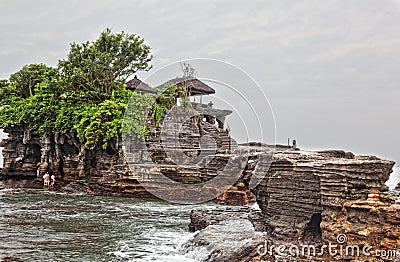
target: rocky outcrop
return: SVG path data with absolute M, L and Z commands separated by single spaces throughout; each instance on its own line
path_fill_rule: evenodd
M 210 225 L 216 225 L 224 222 L 228 220 L 247 220 L 251 222 L 256 231 L 266 232 L 267 230 L 262 212 L 256 209 L 249 206 L 238 207 L 232 206 L 227 207 L 219 208 L 211 210 L 193 210 L 190 215 L 191 222 L 189 225 L 189 231 L 192 232 L 198 231 L 204 229 Z
M 146 188 L 143 180 L 144 176 L 154 189 L 177 198 L 186 199 L 185 192 L 175 190 L 158 181 L 160 174 L 174 181 L 189 185 L 207 182 L 217 177 L 231 179 L 232 174 L 237 181 L 215 200 L 219 203 L 234 205 L 243 205 L 256 201 L 262 212 L 252 212 L 246 209 L 203 212 L 193 212 L 190 230 L 204 232 L 211 229 L 213 233 L 202 233 L 196 237 L 195 246 L 213 245 L 213 241 L 206 238 L 216 235 L 220 227 L 221 232 L 229 232 L 247 245 L 238 246 L 233 253 L 244 260 L 235 260 L 226 253 L 233 240 L 228 244 L 218 243 L 209 257 L 209 261 L 249 261 L 245 256 L 253 261 L 271 259 L 257 253 L 257 247 L 267 240 L 274 244 L 289 243 L 297 245 L 312 244 L 320 247 L 327 243 L 338 243 L 338 236 L 345 236 L 345 245 L 362 247 L 368 244 L 373 248 L 371 252 L 379 250 L 393 250 L 400 245 L 400 211 L 399 198 L 393 193 L 389 194 L 385 183 L 389 178 L 394 162 L 371 156 L 359 156 L 343 151 L 325 151 L 313 152 L 281 147 L 272 156 L 254 144 L 244 153 L 229 136 L 228 132 L 195 116 L 182 125 L 176 135 L 174 125 L 162 133 L 160 127 L 153 130 L 146 142 L 132 141 L 122 152 L 122 142 L 118 139 L 111 140 L 106 149 L 86 150 L 83 142 L 73 134 L 56 134 L 40 136 L 23 128 L 5 129 L 10 136 L 3 141 L 4 166 L 2 187 L 8 187 L 4 183 L 14 184 L 13 178 L 18 178 L 18 185 L 30 185 L 29 178 L 35 179 L 38 161 L 42 175 L 47 169 L 57 175 L 59 185 L 64 192 L 123 196 L 154 197 Z M 208 191 L 212 194 L 219 190 L 214 186 L 202 188 L 202 192 L 190 191 L 190 197 L 196 198 Z M 239 172 L 224 172 L 230 159 L 237 165 Z M 365 261 L 373 261 L 381 259 L 373 255 L 361 257 Z M 194 159 L 200 155 L 198 164 L 185 163 L 186 159 Z M 312 260 L 329 260 L 334 258 L 324 255 Z M 180 144 L 181 151 L 178 155 L 172 145 Z M 351 259 L 341 254 L 332 256 L 336 259 Z M 254 185 L 254 178 L 261 181 L 258 185 Z M 168 143 L 162 145 L 164 135 Z M 236 165 L 228 171 L 236 171 Z M 236 220 L 243 222 L 241 227 Z M 208 152 L 203 157 L 202 151 Z
M 106 150 L 88 150 L 84 147 L 84 143 L 72 133 L 46 135 L 40 136 L 29 131 L 23 128 L 8 128 L 3 131 L 8 133 L 8 137 L 2 141 L 4 162 L 2 173 L 7 178 L 18 176 L 32 177 L 36 177 L 38 166 L 42 175 L 46 170 L 57 175 L 60 181 L 68 183 L 84 177 L 102 177 L 109 169 L 118 164 L 124 164 L 124 159 L 120 157 L 122 150 L 121 146 L 115 149 L 112 148 L 112 141 Z
M 314 223 L 319 224 L 324 211 L 341 210 L 346 202 L 354 200 L 367 200 L 368 194 L 373 191 L 382 192 L 389 190 L 384 183 L 388 180 L 394 164 L 392 161 L 381 160 L 375 157 L 363 157 L 340 151 L 309 152 L 305 151 L 284 151 L 275 153 L 271 167 L 263 180 L 254 190 L 258 204 L 265 215 L 268 223 L 275 229 L 274 234 L 285 239 L 306 241 L 310 238 L 315 240 L 320 237 L 317 231 L 311 235 L 308 226 Z
M 56 175 L 57 179 L 56 188 L 68 193 L 142 197 L 155 197 L 143 187 L 143 176 L 150 179 L 152 187 L 166 195 L 170 195 L 179 199 L 186 199 L 188 195 L 180 195 L 184 192 L 174 190 L 161 181 L 157 182 L 160 174 L 179 183 L 188 184 L 193 184 L 206 182 L 220 175 L 237 146 L 236 142 L 229 137 L 229 132 L 201 119 L 197 115 L 193 117 L 167 127 L 163 126 L 156 127 L 155 123 L 151 123 L 149 138 L 145 141 L 125 141 L 125 151 L 122 150 L 123 142 L 116 138 L 110 141 L 106 149 L 89 150 L 85 148 L 84 142 L 73 133 L 45 135 L 41 136 L 22 128 L 12 128 L 3 130 L 10 135 L 3 142 L 4 168 L 2 172 L 5 181 L 22 176 L 36 178 L 39 163 L 40 174 L 37 183 L 40 187 L 41 182 L 40 178 L 47 171 Z M 219 203 L 234 205 L 242 205 L 255 202 L 255 197 L 242 182 L 241 173 L 237 173 L 238 181 L 215 200 Z M 200 163 L 186 163 L 187 159 L 195 158 L 200 159 Z M 210 194 L 219 195 L 214 192 L 219 188 L 209 188 Z M 196 192 L 190 192 L 190 197 L 196 199 Z M 186 119 L 188 115 L 180 113 L 181 119 Z M 179 144 L 180 154 L 174 154 Z M 255 167 L 248 167 L 248 171 Z
M 275 151 L 271 166 L 259 185 L 252 190 L 256 196 L 257 202 L 263 214 L 263 231 L 267 233 L 263 239 L 271 245 L 291 244 L 298 247 L 304 245 L 314 245 L 320 253 L 322 245 L 332 244 L 344 248 L 357 246 L 361 249 L 367 245 L 371 246 L 369 254 L 360 253 L 355 255 L 344 252 L 333 255 L 322 251 L 321 255 L 297 257 L 288 256 L 283 258 L 288 261 L 327 260 L 346 260 L 359 259 L 363 261 L 392 261 L 397 247 L 400 246 L 400 207 L 398 200 L 387 192 L 388 188 L 384 184 L 389 178 L 394 162 L 380 159 L 372 156 L 358 156 L 342 151 L 331 151 L 311 152 L 298 150 Z M 275 253 L 273 258 L 268 254 L 260 255 L 256 248 L 264 243 L 252 242 L 252 248 L 245 244 L 246 250 L 251 249 L 240 260 L 225 253 L 226 259 L 221 261 L 259 261 L 279 258 Z M 219 225 L 222 221 L 209 214 L 206 220 L 197 212 L 192 212 L 192 218 L 191 229 L 199 229 L 209 224 L 213 224 L 216 219 Z M 393 257 L 381 257 L 378 253 L 383 250 L 391 253 Z M 208 226 L 200 232 L 208 230 Z M 249 182 L 244 178 L 244 184 Z M 243 219 L 242 214 L 237 217 Z M 240 232 L 242 228 L 235 229 Z
M 192 211 L 190 216 L 191 220 L 189 227 L 191 231 L 199 231 L 193 238 L 184 245 L 185 252 L 193 252 L 199 254 L 195 257 L 201 261 L 213 261 L 217 262 L 230 261 L 250 261 L 258 254 L 252 254 L 255 247 L 262 243 L 268 234 L 261 231 L 265 231 L 265 225 L 261 211 L 255 209 L 250 207 L 227 207 L 210 210 L 200 210 Z

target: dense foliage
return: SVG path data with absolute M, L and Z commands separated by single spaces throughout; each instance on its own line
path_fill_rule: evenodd
M 141 95 L 126 89 L 125 82 L 127 78 L 139 70 L 150 70 L 150 46 L 145 45 L 143 39 L 133 34 L 120 33 L 114 34 L 107 28 L 96 41 L 80 44 L 72 43 L 67 59 L 60 61 L 56 69 L 42 64 L 33 64 L 25 66 L 19 71 L 11 75 L 9 80 L 0 80 L 0 127 L 26 127 L 39 134 L 50 134 L 72 132 L 85 141 L 87 148 L 92 149 L 98 147 L 106 148 L 109 140 L 122 134 L 122 128 L 125 134 L 129 134 L 134 137 L 145 137 L 146 129 L 143 124 L 145 119 L 145 108 L 150 105 L 151 99 L 145 95 Z M 130 119 L 123 124 L 124 111 L 130 99 L 133 106 L 129 109 Z
M 127 78 L 139 70 L 150 70 L 149 62 L 153 58 L 150 54 L 150 47 L 144 44 L 144 40 L 136 35 L 131 35 L 123 33 L 115 34 L 111 34 L 110 29 L 106 29 L 95 42 L 87 42 L 82 44 L 72 43 L 70 52 L 67 59 L 59 62 L 59 67 L 61 74 L 61 78 L 64 86 L 73 91 L 78 92 L 94 101 L 101 101 L 111 95 L 112 91 L 124 84 Z
M 163 88 L 163 90 L 159 90 L 159 93 L 155 102 L 152 106 L 152 110 L 151 115 L 154 119 L 157 127 L 158 126 L 162 118 L 165 114 L 165 111 L 170 109 L 176 105 L 176 98 L 180 98 L 182 103 L 179 109 L 185 108 L 191 106 L 187 87 L 184 85 L 178 86 L 174 84 L 167 84 Z

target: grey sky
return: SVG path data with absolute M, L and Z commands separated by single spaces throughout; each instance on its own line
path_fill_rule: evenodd
M 220 59 L 238 65 L 255 78 L 268 96 L 276 117 L 278 142 L 285 144 L 287 137 L 296 138 L 300 147 L 311 149 L 318 148 L 339 148 L 365 154 L 375 154 L 400 162 L 400 122 L 398 116 L 400 109 L 400 89 L 397 85 L 400 81 L 400 2 L 393 0 L 346 0 L 334 1 L 326 0 L 290 1 L 286 0 L 268 1 L 122 1 L 40 1 L 0 0 L 0 78 L 6 78 L 25 64 L 43 62 L 52 66 L 67 54 L 70 42 L 93 40 L 108 26 L 115 31 L 124 31 L 142 36 L 153 49 L 155 69 L 174 61 L 195 57 L 206 57 Z M 140 73 L 140 77 L 145 78 L 147 73 Z

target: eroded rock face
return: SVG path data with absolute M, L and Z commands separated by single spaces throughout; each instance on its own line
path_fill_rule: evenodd
M 10 135 L 8 138 L 3 139 L 2 144 L 3 148 L 3 172 L 14 172 L 15 175 L 22 176 L 32 176 L 36 175 L 36 164 L 41 161 L 41 142 L 39 137 L 32 137 L 30 132 L 21 128 L 17 128 L 13 129 L 9 129 L 3 130 Z
M 198 199 L 207 189 L 210 195 L 217 196 L 216 192 L 221 189 L 214 186 L 207 187 L 200 192 L 191 191 L 189 196 L 180 191 L 165 185 L 163 181 L 156 181 L 161 175 L 180 183 L 187 184 L 203 183 L 221 175 L 231 156 L 232 151 L 237 148 L 236 142 L 229 137 L 229 132 L 195 117 L 185 122 L 178 131 L 178 125 L 167 128 L 163 135 L 153 122 L 153 128 L 146 142 L 134 141 L 126 144 L 125 152 L 122 148 L 122 141 L 117 139 L 110 141 L 106 149 L 89 150 L 85 148 L 84 142 L 72 133 L 39 136 L 22 128 L 13 128 L 4 130 L 9 134 L 9 138 L 3 140 L 4 169 L 2 173 L 6 180 L 20 176 L 27 176 L 35 179 L 39 161 L 40 174 L 36 184 L 41 185 L 40 178 L 47 170 L 55 174 L 57 178 L 56 189 L 61 186 L 61 191 L 72 193 L 142 197 L 155 198 L 152 194 L 145 190 L 143 177 L 150 178 L 149 186 L 164 195 L 179 199 Z M 236 172 L 237 180 L 226 192 L 217 198 L 218 203 L 234 205 L 242 205 L 255 202 L 255 197 L 243 183 L 241 172 Z M 213 152 L 201 159 L 201 163 L 191 163 L 185 164 L 185 158 L 194 158 L 202 151 Z M 184 149 L 182 155 L 172 155 L 176 151 L 175 144 Z M 164 135 L 168 138 L 166 144 L 161 142 Z M 251 172 L 252 166 L 246 169 Z M 240 158 L 241 156 L 233 155 L 233 157 Z
M 325 250 L 322 255 L 297 257 L 285 257 L 285 261 L 321 261 L 342 260 L 377 261 L 394 261 L 395 257 L 387 257 L 377 256 L 378 250 L 385 250 L 393 253 L 400 245 L 400 207 L 399 199 L 388 193 L 388 189 L 384 184 L 389 178 L 394 162 L 380 159 L 372 156 L 358 156 L 342 151 L 309 152 L 298 150 L 277 151 L 273 157 L 271 167 L 259 185 L 252 190 L 255 194 L 263 215 L 264 229 L 267 233 L 264 239 L 271 245 L 289 244 L 298 246 L 305 245 L 316 245 L 317 253 L 321 251 L 321 247 L 330 243 L 344 248 L 357 246 L 362 250 L 366 245 L 370 245 L 369 254 L 348 254 L 339 252 L 335 255 L 328 254 Z M 239 260 L 233 256 L 225 261 L 259 261 L 280 258 L 276 256 L 262 255 L 257 253 L 257 243 L 253 243 L 252 247 L 245 247 L 252 250 Z M 191 217 L 193 229 L 200 229 L 216 220 L 212 215 L 204 216 L 202 212 L 193 212 Z M 244 179 L 245 185 L 251 175 Z M 241 228 L 236 228 L 239 233 Z M 241 214 L 239 218 L 244 219 Z
M 348 201 L 357 200 L 367 200 L 368 194 L 372 191 L 382 192 L 388 190 L 384 184 L 389 178 L 394 162 L 379 159 L 375 157 L 363 157 L 340 151 L 309 152 L 308 151 L 281 151 L 274 154 L 272 165 L 262 182 L 253 190 L 257 198 L 257 202 L 266 217 L 266 222 L 274 228 L 274 233 L 277 238 L 305 241 L 318 241 L 322 236 L 319 228 L 319 224 L 327 214 L 333 212 L 338 213 Z
M 121 156 L 121 145 L 115 151 L 110 146 L 105 150 L 88 150 L 84 148 L 84 143 L 73 134 L 57 134 L 41 136 L 32 133 L 28 130 L 22 128 L 4 129 L 10 136 L 2 141 L 4 147 L 3 151 L 4 163 L 2 173 L 7 177 L 20 176 L 36 177 L 39 162 L 41 175 L 48 170 L 58 176 L 59 180 L 68 183 L 83 177 L 102 177 L 109 169 L 118 164 L 123 164 L 124 160 Z

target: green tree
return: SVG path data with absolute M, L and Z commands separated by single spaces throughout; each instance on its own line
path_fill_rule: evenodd
M 106 29 L 95 42 L 86 42 L 81 44 L 73 43 L 67 59 L 59 61 L 59 67 L 61 74 L 61 79 L 68 89 L 83 93 L 93 101 L 101 101 L 111 95 L 113 90 L 119 87 L 121 83 L 125 83 L 127 78 L 135 73 L 139 70 L 148 70 L 152 67 L 149 64 L 152 58 L 150 51 L 150 47 L 145 44 L 142 38 L 133 34 L 119 33 L 113 34 L 110 29 Z
M 31 64 L 25 66 L 19 71 L 11 75 L 9 81 L 2 80 L 0 86 L 0 104 L 3 108 L 0 112 L 0 119 L 1 127 L 7 127 L 22 126 L 30 128 L 41 133 L 48 133 L 52 131 L 53 122 L 51 119 L 56 112 L 58 102 L 57 93 L 59 94 L 58 87 L 58 70 L 47 66 L 43 64 Z
M 111 34 L 111 30 L 106 29 L 96 41 L 79 44 L 73 43 L 67 59 L 59 62 L 58 68 L 52 68 L 42 64 L 33 64 L 24 66 L 21 70 L 11 75 L 9 80 L 0 80 L 0 128 L 19 127 L 27 128 L 38 134 L 74 133 L 83 140 L 87 148 L 92 149 L 101 147 L 106 148 L 110 140 L 121 136 L 123 128 L 130 136 L 144 138 L 147 130 L 144 124 L 145 116 L 145 108 L 149 107 L 152 100 L 148 96 L 139 94 L 126 89 L 125 81 L 128 76 L 140 70 L 150 70 L 150 49 L 140 37 L 124 33 Z M 122 126 L 124 111 L 130 99 L 133 103 L 129 111 L 131 118 Z
M 36 85 L 40 83 L 47 77 L 49 77 L 49 74 L 56 73 L 54 69 L 43 64 L 29 64 L 31 65 L 26 65 L 19 71 L 15 73 L 10 76 L 9 80 L 15 87 L 16 91 L 16 95 L 17 95 L 23 98 L 26 98 L 35 94 L 35 89 Z

